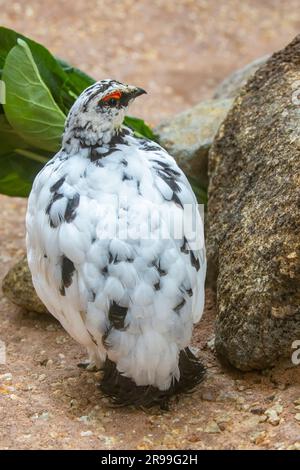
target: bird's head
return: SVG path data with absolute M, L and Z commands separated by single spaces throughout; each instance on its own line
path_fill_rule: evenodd
M 130 85 L 126 85 L 114 80 L 108 79 L 97 82 L 82 92 L 75 102 L 70 111 L 66 121 L 65 129 L 63 139 L 63 145 L 66 147 L 77 144 L 83 147 L 87 147 L 96 145 L 107 144 L 118 131 L 121 126 L 128 106 L 135 98 L 145 93 L 143 89 Z

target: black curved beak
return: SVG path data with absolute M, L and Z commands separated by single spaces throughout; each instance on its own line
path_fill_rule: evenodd
M 146 91 L 143 89 L 138 87 L 132 86 L 127 86 L 127 90 L 123 93 L 120 101 L 122 106 L 127 106 L 136 98 L 141 95 L 146 94 Z
M 132 87 L 132 90 L 129 91 L 130 98 L 135 98 L 141 95 L 146 94 L 148 93 L 143 89 L 138 87 Z

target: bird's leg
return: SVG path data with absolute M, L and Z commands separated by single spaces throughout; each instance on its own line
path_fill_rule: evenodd
M 78 368 L 79 367 L 91 372 L 95 372 L 102 369 L 105 361 L 105 356 L 102 352 L 97 349 L 93 347 L 93 348 L 88 347 L 87 350 L 88 354 L 88 358 L 87 360 L 83 362 L 78 364 Z
M 97 368 L 95 363 L 89 361 L 89 359 L 86 359 L 88 360 L 78 363 L 77 365 L 79 368 L 84 369 L 91 372 L 95 372 L 100 369 L 98 368 Z

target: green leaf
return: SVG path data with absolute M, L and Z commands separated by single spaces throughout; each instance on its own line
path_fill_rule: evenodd
M 8 28 L 0 27 L 0 77 L 7 56 L 10 51 L 17 43 L 18 38 L 23 39 L 28 45 L 43 81 L 49 89 L 56 102 L 65 113 L 69 110 L 75 99 L 69 89 L 72 89 L 72 86 L 67 84 L 69 78 L 54 56 L 42 45 Z
M 67 75 L 69 80 L 68 84 L 72 87 L 72 91 L 78 96 L 83 90 L 92 85 L 96 82 L 95 80 L 85 73 L 77 68 L 70 65 L 65 61 L 57 57 L 57 61 Z
M 2 71 L 8 52 L 16 45 L 18 37 L 22 37 L 19 35 L 14 31 L 3 27 L 0 27 L 0 73 L 2 73 Z
M 96 81 L 80 70 L 70 65 L 61 59 L 57 59 L 42 45 L 12 30 L 0 26 L 0 78 L 5 79 L 7 92 L 7 101 L 4 106 L 0 105 L 0 192 L 14 196 L 27 196 L 30 190 L 33 179 L 42 166 L 59 148 L 65 120 L 65 116 L 77 97 L 85 89 Z M 132 128 L 138 137 L 144 137 L 155 140 L 154 134 L 143 120 L 131 117 L 125 117 L 125 124 Z
M 43 166 L 43 164 L 24 158 L 25 157 L 12 152 L 0 156 L 0 191 L 1 193 L 9 196 L 28 197 L 31 189 L 34 178 Z
M 144 120 L 130 116 L 126 116 L 124 120 L 124 124 L 134 130 L 136 135 L 139 137 L 145 137 L 151 140 L 156 140 L 155 136 L 153 132 L 149 126 L 144 122 Z
M 17 43 L 18 38 L 25 40 L 29 47 L 42 79 L 50 91 L 55 101 L 66 115 L 77 97 L 84 89 L 96 82 L 92 77 L 91 77 L 77 68 L 70 65 L 65 61 L 59 58 L 55 58 L 44 46 L 8 28 L 0 27 L 0 69 L 3 69 L 6 58 L 9 52 Z M 141 136 L 155 141 L 155 137 L 151 129 L 147 126 L 143 120 L 129 116 L 125 117 L 125 124 L 134 130 L 137 136 Z
M 17 147 L 21 149 L 28 147 L 24 140 L 20 137 L 10 125 L 7 120 L 3 113 L 0 117 L 0 157 L 10 152 Z
M 208 201 L 207 194 L 207 190 L 199 185 L 198 181 L 194 178 L 190 176 L 187 175 L 187 177 L 195 194 L 196 197 L 199 204 L 203 204 L 206 205 Z
M 8 123 L 4 115 L 0 115 L 0 193 L 12 196 L 26 197 L 29 193 L 34 179 L 37 173 L 48 160 L 50 156 L 33 148 L 29 149 L 27 144 L 23 140 Z
M 4 105 L 4 109 L 7 119 L 16 132 L 28 143 L 34 147 L 55 152 L 59 149 L 62 134 L 66 117 L 57 105 L 52 96 L 48 88 L 42 79 L 29 47 L 23 39 L 18 39 L 18 44 L 12 48 L 6 59 L 3 70 L 3 79 L 6 85 L 6 102 Z

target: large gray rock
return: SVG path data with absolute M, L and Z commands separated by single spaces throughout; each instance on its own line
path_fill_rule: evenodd
M 215 91 L 213 98 L 216 99 L 221 99 L 234 98 L 238 95 L 242 88 L 250 77 L 253 76 L 260 66 L 264 65 L 270 56 L 266 55 L 255 60 L 244 67 L 234 72 L 226 78 L 218 86 Z
M 33 311 L 39 313 L 48 313 L 46 308 L 38 297 L 33 286 L 32 281 L 31 273 L 30 273 L 26 257 L 24 257 L 15 265 L 8 272 L 3 281 L 2 286 L 3 294 L 14 303 L 30 311 Z
M 176 159 L 178 164 L 185 172 L 189 176 L 193 177 L 198 181 L 199 185 L 206 188 L 208 184 L 208 176 L 207 172 L 208 160 L 208 152 L 210 148 L 214 137 L 220 125 L 226 116 L 232 104 L 232 99 L 224 100 L 211 100 L 205 101 L 188 110 L 162 122 L 155 130 L 161 145 Z
M 218 272 L 217 291 L 216 350 L 235 366 L 241 369 L 263 368 L 273 365 L 281 356 L 292 357 L 292 341 L 300 339 L 300 34 L 290 45 L 270 58 L 247 83 L 221 127 L 210 152 L 209 171 L 211 176 L 209 190 L 208 219 L 209 226 L 208 247 L 208 256 Z

